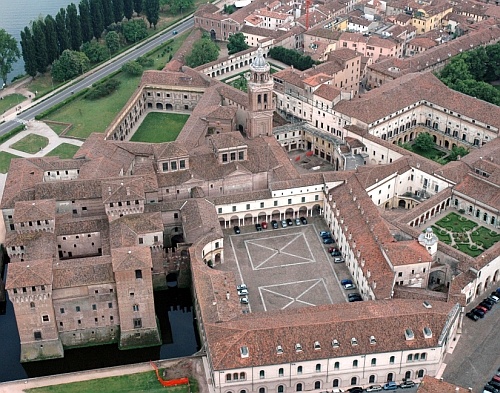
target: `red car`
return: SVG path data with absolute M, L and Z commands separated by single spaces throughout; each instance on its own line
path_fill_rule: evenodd
M 268 225 L 267 222 L 263 221 L 261 224 L 261 225 L 263 229 L 267 229 Z
M 485 313 L 489 312 L 488 311 L 488 309 L 480 305 L 479 305 L 475 308 L 478 309 L 484 312 Z

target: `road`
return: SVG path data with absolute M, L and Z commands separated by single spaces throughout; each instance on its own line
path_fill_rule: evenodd
M 144 55 L 163 43 L 175 37 L 172 33 L 175 29 L 180 34 L 193 27 L 195 18 L 191 16 L 178 25 L 162 32 L 149 41 L 138 45 L 102 66 L 90 71 L 82 78 L 73 84 L 69 84 L 58 91 L 32 104 L 30 108 L 17 115 L 15 119 L 0 124 L 0 135 L 3 135 L 18 126 L 20 122 L 32 120 L 37 115 L 70 97 L 72 94 L 77 93 L 114 72 L 120 69 L 122 65 L 143 55 Z

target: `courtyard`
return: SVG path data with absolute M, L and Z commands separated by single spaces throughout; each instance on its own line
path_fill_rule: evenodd
M 333 258 L 327 251 L 329 245 L 323 245 L 318 232 L 325 229 L 326 225 L 321 217 L 308 217 L 308 224 L 276 229 L 267 229 L 257 233 L 253 225 L 241 227 L 241 234 L 236 235 L 231 228 L 226 230 L 226 242 L 224 262 L 216 269 L 234 271 L 238 283 L 246 283 L 249 293 L 249 305 L 245 306 L 250 311 L 265 311 L 280 310 L 346 302 L 347 292 L 341 288 L 339 281 L 351 277 L 344 263 L 334 265 Z M 233 294 L 236 295 L 236 287 Z
M 465 217 L 458 213 L 452 212 L 437 221 L 432 226 L 434 233 L 438 236 L 439 240 L 473 257 L 476 257 L 500 240 L 500 234 L 483 226 Z

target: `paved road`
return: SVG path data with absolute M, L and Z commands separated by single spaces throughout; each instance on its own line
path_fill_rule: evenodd
M 482 388 L 500 366 L 500 343 L 498 327 L 500 323 L 500 303 L 493 307 L 484 318 L 475 322 L 465 317 L 462 336 L 453 352 L 445 361 L 447 365 L 442 376 L 444 380 L 466 388 L 471 387 L 474 393 L 478 392 L 482 392 Z M 473 305 L 477 305 L 483 298 L 487 297 L 491 290 L 482 295 L 479 300 L 475 301 Z M 467 312 L 473 307 L 469 306 Z
M 168 40 L 174 37 L 171 31 L 176 30 L 179 34 L 193 27 L 194 23 L 193 15 L 178 25 L 167 30 L 156 36 L 148 42 L 144 44 L 140 44 L 134 48 L 126 52 L 119 57 L 112 60 L 96 70 L 91 71 L 83 78 L 52 95 L 35 103 L 28 109 L 17 115 L 15 119 L 7 121 L 0 125 L 0 135 L 3 135 L 19 125 L 19 122 L 31 120 L 37 115 L 71 96 L 73 94 L 82 90 L 112 73 L 120 69 L 123 64 L 127 62 L 135 59 L 147 53 Z

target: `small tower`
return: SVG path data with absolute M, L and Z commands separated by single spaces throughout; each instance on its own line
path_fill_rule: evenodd
M 272 136 L 272 130 L 274 106 L 273 95 L 273 81 L 270 75 L 270 66 L 264 58 L 262 48 L 259 47 L 257 53 L 250 66 L 251 74 L 248 84 L 249 105 L 248 109 L 247 128 L 247 134 L 249 138 L 254 138 L 261 135 Z
M 438 238 L 433 232 L 432 228 L 428 227 L 430 228 L 426 228 L 425 233 L 420 234 L 418 238 L 419 243 L 426 248 L 430 255 L 434 257 L 437 252 Z

